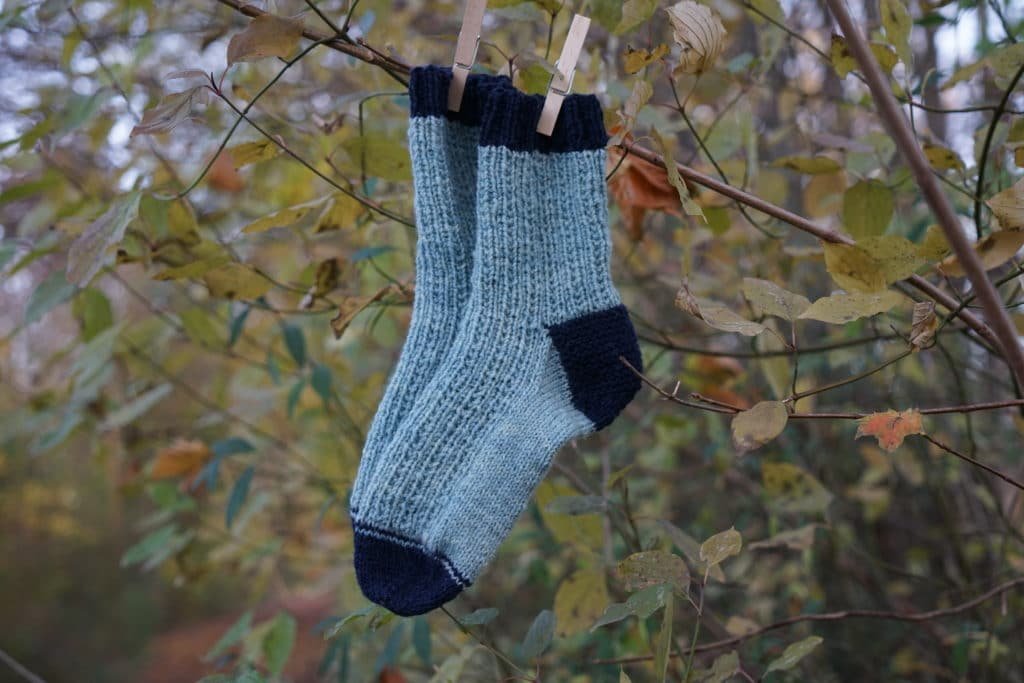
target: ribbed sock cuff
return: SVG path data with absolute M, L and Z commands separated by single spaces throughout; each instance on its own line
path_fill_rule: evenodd
M 450 67 L 429 65 L 412 68 L 409 85 L 410 99 L 410 116 L 415 117 L 443 117 L 471 126 L 480 126 L 488 94 L 496 88 L 511 88 L 511 82 L 508 77 L 474 73 L 469 75 L 459 112 L 450 112 L 447 106 L 449 90 L 452 78 L 452 71 Z
M 522 151 L 548 153 L 559 153 L 603 149 L 607 144 L 608 136 L 605 130 L 601 105 L 594 95 L 570 95 L 564 101 L 553 132 L 550 137 L 537 133 L 536 129 L 544 103 L 544 96 L 526 94 L 507 86 L 493 89 L 487 99 L 482 124 L 480 145 L 485 146 L 502 146 L 514 151 Z

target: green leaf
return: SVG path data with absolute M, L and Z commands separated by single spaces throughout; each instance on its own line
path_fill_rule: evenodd
M 90 224 L 71 246 L 68 253 L 66 273 L 68 282 L 82 286 L 86 285 L 104 265 L 107 259 L 109 248 L 121 242 L 128 225 L 137 217 L 141 192 L 135 191 L 115 201 L 108 210 Z
M 241 335 L 246 321 L 252 309 L 250 305 L 245 305 L 239 313 L 232 318 L 229 329 L 229 336 L 227 342 L 227 347 L 232 348 Z
M 412 640 L 415 652 L 425 666 L 432 667 L 431 643 L 430 627 L 429 622 L 425 617 L 421 616 L 414 619 L 413 623 Z
M 84 341 L 89 341 L 108 328 L 113 324 L 113 313 L 109 299 L 100 289 L 89 287 L 81 291 L 72 301 L 72 309 L 82 328 L 82 337 Z
M 623 34 L 635 28 L 641 24 L 649 20 L 656 10 L 658 5 L 657 0 L 625 0 L 622 5 L 621 19 L 613 32 L 617 34 Z
M 227 630 L 210 650 L 203 656 L 203 660 L 208 662 L 216 659 L 223 655 L 232 647 L 240 642 L 251 629 L 253 614 L 252 610 L 248 610 Z
M 312 387 L 321 398 L 325 404 L 329 404 L 333 397 L 332 382 L 332 375 L 330 370 L 327 366 L 320 364 L 315 364 L 312 369 L 310 382 Z
M 765 672 L 766 674 L 775 671 L 789 670 L 821 644 L 823 639 L 817 636 L 811 636 L 790 645 L 785 649 L 781 656 L 771 662 Z
M 785 428 L 788 421 L 788 411 L 783 403 L 776 401 L 764 401 L 757 404 L 751 408 L 736 414 L 733 418 L 731 425 L 731 430 L 734 444 L 741 453 L 753 450 L 776 438 Z
M 832 501 L 832 494 L 812 475 L 794 464 L 766 462 L 762 464 L 763 485 L 768 498 L 768 507 L 775 511 L 787 513 L 823 513 Z
M 273 620 L 262 641 L 262 650 L 267 668 L 274 677 L 280 676 L 289 658 L 295 642 L 297 626 L 296 619 L 286 612 L 281 612 Z
M 844 193 L 842 212 L 844 226 L 847 232 L 857 240 L 881 235 L 886 231 L 894 213 L 894 200 L 892 190 L 877 180 L 870 179 L 857 182 Z
M 344 141 L 341 146 L 348 154 L 353 163 L 360 168 L 365 161 L 365 168 L 368 175 L 386 180 L 400 182 L 409 180 L 411 176 L 411 163 L 404 135 L 400 137 L 392 133 L 370 130 L 364 136 L 352 137 Z
M 732 528 L 712 536 L 701 545 L 700 552 L 701 559 L 710 565 L 720 564 L 725 559 L 740 552 L 742 545 L 742 539 L 740 533 Z
M 58 271 L 52 273 L 32 291 L 25 309 L 24 322 L 27 325 L 38 321 L 47 313 L 59 305 L 69 300 L 75 294 L 75 286 L 68 282 L 64 273 Z
M 173 386 L 169 383 L 163 383 L 131 399 L 113 412 L 108 414 L 102 425 L 101 429 L 105 431 L 122 427 L 132 422 L 147 412 L 166 397 L 173 392 Z
M 632 592 L 667 583 L 677 592 L 686 593 L 689 587 L 690 575 L 685 561 L 674 554 L 658 550 L 653 550 L 632 554 L 617 565 L 617 572 L 624 582 L 626 590 Z
M 484 625 L 490 622 L 498 616 L 499 610 L 495 608 L 480 608 L 469 614 L 461 617 L 457 620 L 464 626 Z
M 237 454 L 254 452 L 256 448 L 247 440 L 240 437 L 230 437 L 213 442 L 211 445 L 211 450 L 214 456 L 221 458 Z
M 290 323 L 286 323 L 282 325 L 282 332 L 286 347 L 296 364 L 301 367 L 305 365 L 306 361 L 306 345 L 304 335 L 302 329 L 295 325 Z
M 225 513 L 225 525 L 229 530 L 241 507 L 247 498 L 254 473 L 254 468 L 251 464 L 242 473 L 236 481 L 230 494 Z
M 537 615 L 524 638 L 521 648 L 522 657 L 526 659 L 533 659 L 541 655 L 550 646 L 555 630 L 555 616 L 550 610 L 543 610 Z
M 770 315 L 782 318 L 789 321 L 795 320 L 803 310 L 810 306 L 810 301 L 804 296 L 788 291 L 769 281 L 755 278 L 743 278 L 743 291 L 746 297 L 760 315 Z
M 614 603 L 608 606 L 600 617 L 591 628 L 591 632 L 602 626 L 617 622 L 631 616 L 636 616 L 641 620 L 649 617 L 656 611 L 664 606 L 667 595 L 671 593 L 669 585 L 664 584 L 658 584 L 635 593 L 629 597 L 625 603 Z
M 236 170 L 246 166 L 276 157 L 280 152 L 280 147 L 271 140 L 265 138 L 260 140 L 242 143 L 231 147 L 226 150 L 229 154 Z
M 672 627 L 674 600 L 673 594 L 669 593 L 666 597 L 664 610 L 655 648 L 654 666 L 656 678 L 662 682 L 666 681 L 669 658 L 672 647 Z
M 459 651 L 448 657 L 441 665 L 430 679 L 429 683 L 460 683 L 466 679 L 463 674 L 466 666 L 476 653 L 479 646 L 474 644 L 470 644 L 465 646 Z
M 735 651 L 718 656 L 714 661 L 711 668 L 708 672 L 707 677 L 703 679 L 703 683 L 724 683 L 730 679 L 739 671 L 740 665 L 738 653 Z
M 289 391 L 287 398 L 286 406 L 288 418 L 291 419 L 294 415 L 296 407 L 306 384 L 306 380 L 304 377 L 298 379 Z
M 178 533 L 177 525 L 172 523 L 164 526 L 152 532 L 125 551 L 121 558 L 120 567 L 128 567 L 143 562 L 166 545 Z
M 868 317 L 891 310 L 903 301 L 903 296 L 898 291 L 886 290 L 875 293 L 838 293 L 817 300 L 800 315 L 800 319 L 811 319 L 833 324 L 844 324 L 864 317 Z
M 592 495 L 572 495 L 557 497 L 545 506 L 545 510 L 550 513 L 568 515 L 577 515 L 601 512 L 605 511 L 607 505 L 604 497 Z

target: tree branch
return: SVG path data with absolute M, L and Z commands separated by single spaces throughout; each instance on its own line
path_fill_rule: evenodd
M 828 0 L 828 5 L 845 35 L 848 46 L 863 72 L 881 117 L 908 163 L 947 240 L 956 254 L 977 294 L 988 321 L 998 341 L 996 348 L 1002 348 L 1004 357 L 1019 385 L 1024 383 L 1024 353 L 1018 340 L 1016 329 L 1003 308 L 998 294 L 961 226 L 954 209 L 933 175 L 924 154 L 892 93 L 887 80 L 864 38 L 846 8 L 844 0 Z

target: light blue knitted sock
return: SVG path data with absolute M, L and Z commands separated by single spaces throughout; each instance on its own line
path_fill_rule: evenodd
M 447 97 L 452 71 L 447 68 L 429 66 L 412 69 L 410 80 L 410 118 L 408 141 L 414 176 L 414 205 L 417 221 L 416 286 L 411 325 L 397 365 L 381 401 L 367 437 L 350 501 L 351 516 L 357 520 L 362 500 L 382 452 L 445 356 L 454 340 L 470 290 L 471 261 L 476 229 L 475 202 L 480 118 L 485 95 L 494 86 L 510 84 L 507 78 L 473 74 L 468 80 L 460 113 L 447 112 Z
M 426 612 L 453 598 L 479 575 L 529 500 L 557 450 L 568 440 L 607 426 L 633 397 L 641 383 L 619 358 L 641 367 L 635 333 L 609 277 L 610 248 L 604 175 L 606 136 L 599 104 L 593 96 L 570 96 L 565 102 L 551 139 L 534 133 L 544 99 L 501 87 L 492 91 L 485 106 L 478 161 L 477 212 L 478 225 L 469 301 L 453 347 L 382 455 L 355 525 L 355 565 L 360 586 L 368 598 L 403 616 Z

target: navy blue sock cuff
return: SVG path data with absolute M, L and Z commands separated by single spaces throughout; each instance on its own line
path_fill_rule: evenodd
M 450 112 L 447 106 L 449 89 L 452 77 L 451 68 L 430 65 L 413 68 L 410 75 L 409 91 L 410 95 L 410 116 L 415 117 L 443 117 L 471 126 L 480 126 L 485 104 L 490 92 L 497 87 L 512 87 L 508 77 L 474 73 L 469 75 L 459 112 Z
M 570 95 L 564 101 L 552 135 L 548 137 L 535 132 L 544 103 L 544 96 L 526 94 L 507 86 L 493 89 L 487 103 L 483 117 L 480 144 L 486 146 L 503 146 L 514 151 L 557 153 L 603 149 L 607 144 L 608 136 L 605 130 L 601 105 L 594 95 Z

